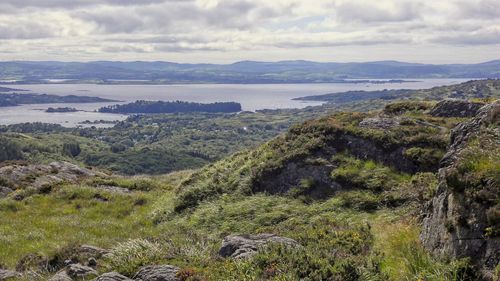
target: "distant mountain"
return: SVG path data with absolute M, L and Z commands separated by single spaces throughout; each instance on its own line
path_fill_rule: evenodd
M 45 61 L 41 62 L 25 61 L 16 61 L 0 62 L 0 81 L 9 82 L 13 80 L 19 83 L 45 83 L 49 82 L 68 83 L 84 82 L 95 83 L 150 83 L 157 84 L 180 83 L 315 83 L 338 82 L 351 82 L 345 79 L 393 79 L 422 78 L 500 78 L 500 60 L 476 64 L 450 64 L 442 65 L 409 63 L 394 61 L 382 61 L 358 63 L 340 63 L 328 62 L 324 63 L 299 60 L 295 61 L 266 62 L 250 61 L 243 61 L 230 64 L 184 64 L 158 61 L 154 62 L 146 62 L 142 61 L 128 62 L 99 61 L 83 63 L 77 62 L 65 62 Z

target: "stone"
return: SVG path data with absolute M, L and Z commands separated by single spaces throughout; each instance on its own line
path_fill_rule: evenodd
M 47 280 L 50 281 L 72 281 L 73 279 L 67 274 L 65 270 L 64 270 L 57 273 L 52 277 L 49 279 Z
M 364 128 L 377 129 L 381 129 L 385 130 L 395 128 L 399 126 L 400 126 L 400 121 L 396 118 L 388 118 L 377 117 L 373 118 L 366 118 L 359 123 L 359 126 Z
M 93 280 L 94 281 L 134 281 L 134 280 L 120 274 L 116 272 L 110 272 L 101 275 Z
M 98 274 L 96 270 L 90 267 L 79 264 L 72 264 L 67 267 L 66 272 L 71 278 L 86 278 L 94 276 L 97 276 Z
M 8 196 L 9 194 L 13 192 L 13 190 L 7 187 L 1 186 L 0 187 L 0 198 L 4 198 Z
M 22 275 L 18 272 L 9 270 L 0 269 L 0 281 L 13 279 L 21 276 Z
M 227 257 L 235 259 L 240 259 L 249 258 L 256 254 L 259 250 L 273 243 L 285 245 L 292 247 L 296 247 L 301 246 L 294 240 L 289 238 L 277 236 L 277 235 L 266 233 L 261 234 L 253 235 L 230 235 L 225 237 L 223 241 L 222 246 L 219 251 L 219 255 L 223 257 Z
M 109 251 L 105 249 L 101 248 L 91 245 L 81 245 L 79 248 L 78 253 L 81 255 L 83 255 L 88 258 L 93 258 L 98 259 L 102 257 L 104 255 L 109 253 Z
M 485 105 L 484 103 L 472 102 L 465 100 L 447 99 L 449 100 L 444 100 L 437 103 L 431 110 L 429 114 L 436 117 L 472 117 L 476 115 L 481 107 Z
M 176 275 L 180 269 L 178 267 L 169 265 L 155 265 L 153 266 L 147 266 L 143 267 L 138 271 L 134 277 L 135 281 L 181 281 Z

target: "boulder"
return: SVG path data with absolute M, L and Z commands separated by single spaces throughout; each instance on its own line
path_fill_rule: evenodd
M 110 272 L 101 275 L 93 280 L 94 281 L 134 281 L 134 280 L 120 274 L 116 272 Z
M 390 118 L 377 117 L 373 118 L 366 118 L 359 123 L 359 126 L 364 128 L 377 129 L 387 130 L 388 129 L 392 129 L 399 126 L 400 124 L 400 120 L 396 118 Z
M 431 110 L 429 114 L 436 117 L 471 117 L 475 116 L 478 112 L 480 108 L 484 106 L 484 103 L 472 102 L 464 100 L 458 100 L 450 99 L 448 100 L 444 100 L 437 103 Z
M 86 266 L 79 264 L 72 264 L 67 267 L 66 271 L 67 275 L 74 279 L 82 278 L 86 278 L 91 277 L 99 275 L 98 274 L 96 270 L 88 266 Z
M 66 272 L 66 270 L 64 270 L 57 273 L 52 277 L 49 279 L 47 280 L 50 281 L 73 281 L 73 280 Z
M 0 187 L 0 198 L 4 198 L 8 196 L 9 194 L 13 192 L 13 190 L 7 187 L 1 186 Z
M 9 270 L 0 269 L 0 281 L 13 279 L 16 278 L 20 277 L 22 275 L 18 272 Z
M 436 255 L 457 258 L 468 257 L 473 263 L 486 271 L 491 270 L 500 262 L 500 225 L 498 221 L 500 193 L 498 183 L 487 174 L 477 172 L 471 168 L 463 169 L 469 155 L 488 155 L 495 156 L 500 140 L 500 102 L 497 102 L 482 108 L 474 118 L 455 127 L 451 134 L 451 145 L 440 163 L 438 188 L 436 194 L 426 205 L 424 212 L 423 228 L 420 236 L 423 246 Z
M 133 278 L 137 281 L 181 281 L 176 275 L 180 269 L 177 267 L 169 265 L 156 265 L 154 266 L 146 266 L 141 268 Z
M 283 237 L 278 236 L 273 234 L 263 233 L 265 234 L 249 235 L 230 235 L 224 238 L 221 249 L 219 251 L 219 255 L 223 257 L 229 257 L 235 259 L 249 258 L 256 254 L 259 250 L 273 243 L 285 245 L 292 247 L 297 247 L 300 245 L 294 240 L 289 238 Z
M 105 249 L 100 248 L 92 245 L 81 245 L 79 248 L 78 252 L 79 254 L 84 256 L 87 258 L 91 258 L 98 259 L 102 257 L 104 255 L 109 253 L 109 251 Z

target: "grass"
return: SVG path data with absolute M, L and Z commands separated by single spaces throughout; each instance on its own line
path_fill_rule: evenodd
M 50 194 L 35 195 L 20 202 L 9 201 L 14 207 L 1 209 L 2 249 L 1 262 L 9 267 L 14 267 L 18 259 L 29 253 L 40 253 L 48 257 L 57 253 L 62 245 L 85 243 L 110 248 L 113 254 L 103 261 L 101 271 L 115 270 L 130 277 L 141 266 L 147 264 L 172 264 L 181 267 L 184 274 L 204 280 L 261 280 L 264 276 L 268 280 L 323 280 L 327 278 L 346 280 L 416 280 L 421 276 L 429 278 L 438 272 L 449 269 L 451 265 L 421 255 L 425 254 L 418 243 L 418 225 L 403 219 L 415 209 L 408 205 L 395 209 L 381 208 L 374 211 L 366 211 L 344 204 L 363 197 L 358 191 L 349 191 L 327 200 L 307 203 L 291 197 L 260 194 L 249 196 L 226 194 L 214 200 L 204 202 L 189 212 L 179 214 L 173 211 L 174 185 L 190 172 L 161 178 L 162 182 L 174 182 L 145 192 L 137 191 L 131 195 L 100 194 L 109 201 L 94 200 L 95 190 L 85 186 L 64 186 Z M 225 235 L 235 233 L 258 233 L 269 232 L 294 239 L 301 244 L 302 248 L 290 249 L 277 246 L 261 252 L 252 260 L 237 261 L 220 259 L 216 254 Z M 139 206 L 133 205 L 139 199 L 145 199 L 147 203 Z M 430 280 L 459 280 L 455 279 L 425 279 Z
M 381 270 L 388 276 L 390 280 L 408 280 L 448 281 L 471 280 L 476 280 L 477 276 L 467 270 L 468 260 L 459 260 L 451 262 L 446 262 L 434 258 L 419 244 L 419 228 L 418 224 L 410 221 L 398 221 L 390 223 L 385 222 L 374 225 L 375 241 L 375 249 L 381 252 L 384 257 L 381 263 Z
M 56 249 L 62 245 L 79 243 L 96 245 L 102 247 L 110 247 L 125 240 L 150 236 L 158 234 L 153 226 L 153 222 L 149 219 L 152 205 L 160 195 L 172 189 L 171 183 L 175 183 L 177 175 L 170 175 L 153 179 L 146 179 L 141 177 L 113 180 L 119 186 L 137 188 L 134 192 L 127 194 L 112 193 L 96 189 L 87 184 L 79 185 L 66 185 L 59 187 L 50 194 L 36 194 L 21 201 L 15 201 L 11 199 L 0 199 L 0 245 L 0 263 L 10 267 L 15 266 L 18 260 L 29 253 L 38 253 L 44 256 L 48 257 L 54 254 Z

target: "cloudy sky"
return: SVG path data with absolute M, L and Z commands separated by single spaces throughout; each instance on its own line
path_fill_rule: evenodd
M 269 61 L 299 59 L 322 61 L 356 61 L 395 60 L 434 63 L 471 63 L 500 59 L 500 0 L 495 0 L 0 0 L 0 60 L 53 60 L 76 61 L 103 60 L 164 60 L 182 62 L 204 62 L 227 63 L 242 60 L 260 60 Z

